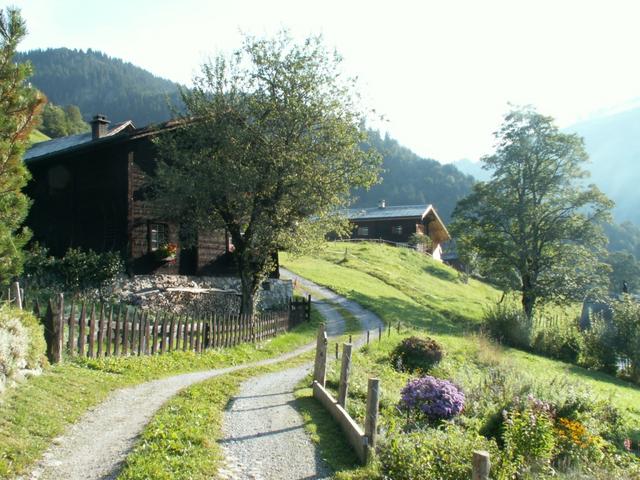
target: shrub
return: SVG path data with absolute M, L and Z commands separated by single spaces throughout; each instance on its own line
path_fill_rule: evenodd
M 99 290 L 99 294 L 102 295 L 101 290 L 110 286 L 118 275 L 124 272 L 124 264 L 118 253 L 114 252 L 97 253 L 91 250 L 85 251 L 78 249 L 70 248 L 62 259 L 50 256 L 47 249 L 36 244 L 32 248 L 28 255 L 25 263 L 24 274 L 30 289 L 36 288 L 42 290 L 51 289 L 74 293 L 87 294 L 92 290 Z
M 445 352 L 441 345 L 437 342 L 429 337 L 423 338 L 413 336 L 404 339 L 393 351 L 391 355 L 391 361 L 395 368 L 401 371 L 407 371 L 412 372 L 417 370 L 426 372 L 443 358 Z
M 44 358 L 46 347 L 42 328 L 32 314 L 3 305 L 0 309 L 0 373 L 9 378 L 13 377 L 18 370 L 25 368 L 38 368 L 45 362 Z
M 530 396 L 527 400 L 525 408 L 521 410 L 517 407 L 504 413 L 503 433 L 502 435 L 506 451 L 510 454 L 513 459 L 520 459 L 525 471 L 531 470 L 538 472 L 548 470 L 555 446 L 555 437 L 553 411 L 550 405 Z
M 472 451 L 477 450 L 485 450 L 491 453 L 491 479 L 498 480 L 513 478 L 515 467 L 499 450 L 495 443 L 473 432 L 466 431 L 455 425 L 448 425 L 443 429 L 428 429 L 407 433 L 397 433 L 389 435 L 380 448 L 379 456 L 382 472 L 385 479 L 402 480 L 455 480 L 472 478 Z
M 425 417 L 432 422 L 449 419 L 461 413 L 464 407 L 465 399 L 464 393 L 455 385 L 449 381 L 435 378 L 431 376 L 426 376 L 421 378 L 410 380 L 401 392 L 400 408 L 411 413 L 415 413 L 421 417 Z
M 484 326 L 488 334 L 497 341 L 514 347 L 528 349 L 530 348 L 531 341 L 530 341 L 532 326 L 531 322 L 522 311 L 522 310 L 515 305 L 507 303 L 498 304 L 486 310 L 484 316 Z
M 640 303 L 632 297 L 628 295 L 624 295 L 621 300 L 613 303 L 613 322 L 616 335 L 616 353 L 622 358 L 627 359 L 629 363 L 628 375 L 634 382 L 640 382 Z
M 546 321 L 538 319 L 531 347 L 536 352 L 543 355 L 563 361 L 571 363 L 576 363 L 579 355 L 581 342 L 580 337 L 580 332 L 576 323 L 557 318 L 550 321 Z
M 596 314 L 591 318 L 591 322 L 590 328 L 582 332 L 580 339 L 580 353 L 578 359 L 578 363 L 584 367 L 601 371 L 606 373 L 615 374 L 617 370 L 616 337 L 614 329 L 601 315 Z

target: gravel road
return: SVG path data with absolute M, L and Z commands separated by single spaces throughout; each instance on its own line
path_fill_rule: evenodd
M 225 368 L 179 375 L 154 381 L 113 392 L 103 403 L 88 411 L 60 437 L 56 438 L 29 475 L 22 479 L 63 480 L 108 480 L 117 478 L 126 457 L 135 444 L 140 433 L 159 408 L 170 398 L 186 387 L 211 378 L 247 368 L 269 365 L 295 357 L 316 347 L 315 342 L 288 353 L 268 360 Z M 222 472 L 222 478 L 306 479 L 325 478 L 330 474 L 328 468 L 323 464 L 310 440 L 304 434 L 301 417 L 291 408 L 293 387 L 307 374 L 308 365 L 259 377 L 244 384 L 242 390 L 225 417 L 225 437 L 222 443 L 228 453 L 229 469 Z M 356 304 L 285 271 L 284 275 L 294 278 L 313 294 L 339 304 L 354 313 L 365 328 L 375 329 L 381 323 L 377 317 Z M 338 334 L 344 327 L 344 321 L 331 305 L 319 301 L 317 306 L 326 319 L 328 334 Z
M 253 479 L 258 480 L 300 480 L 323 479 L 331 477 L 331 470 L 321 458 L 316 448 L 305 432 L 303 419 L 294 408 L 294 388 L 309 372 L 314 365 L 310 363 L 302 366 L 253 378 L 243 384 L 240 392 L 232 401 L 224 416 L 222 443 L 227 464 L 219 473 L 221 478 L 227 480 Z M 313 297 L 339 304 L 357 317 L 364 329 L 377 329 L 382 323 L 379 318 L 358 305 L 289 272 L 280 270 L 284 278 L 295 278 Z M 313 302 L 326 319 L 328 335 L 338 335 L 344 331 L 344 320 L 334 307 L 322 301 Z M 361 344 L 365 338 L 361 336 L 356 343 Z

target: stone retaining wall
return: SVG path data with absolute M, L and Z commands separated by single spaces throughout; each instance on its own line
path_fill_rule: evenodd
M 119 300 L 145 308 L 164 310 L 179 313 L 186 313 L 196 310 L 238 313 L 240 305 L 240 279 L 235 277 L 204 277 L 173 275 L 139 275 L 131 278 L 125 277 L 119 279 L 114 290 L 114 296 Z M 293 286 L 290 280 L 269 279 L 265 281 L 258 293 L 258 310 L 264 310 L 286 308 L 293 294 Z

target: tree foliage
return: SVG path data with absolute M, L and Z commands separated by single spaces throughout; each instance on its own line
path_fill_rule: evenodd
M 29 232 L 21 227 L 28 211 L 29 200 L 21 191 L 28 180 L 28 172 L 23 164 L 22 157 L 41 106 L 42 100 L 37 91 L 28 84 L 27 79 L 31 73 L 30 64 L 14 63 L 14 57 L 17 46 L 26 34 L 26 28 L 19 11 L 13 8 L 8 8 L 0 12 L 0 282 L 5 283 L 13 276 L 19 273 L 23 262 L 22 248 L 29 239 Z
M 530 108 L 514 109 L 505 116 L 504 123 L 496 134 L 497 144 L 496 152 L 482 159 L 485 167 L 493 172 L 491 181 L 476 183 L 472 193 L 457 205 L 451 230 L 457 238 L 460 250 L 468 257 L 478 256 L 483 273 L 506 290 L 521 291 L 523 311 L 531 318 L 537 300 L 562 300 L 582 298 L 588 289 L 606 284 L 603 275 L 606 270 L 599 260 L 606 242 L 600 223 L 607 220 L 612 203 L 593 185 L 585 185 L 586 172 L 582 168 L 587 159 L 582 139 L 575 135 L 561 133 L 550 118 L 539 114 Z
M 64 107 L 59 106 L 52 103 L 47 103 L 44 107 L 41 117 L 41 123 L 38 129 L 46 135 L 52 138 L 56 138 L 86 132 L 90 130 L 89 124 L 83 120 L 80 110 L 76 105 L 68 105 Z
M 193 89 L 183 91 L 183 101 L 188 112 L 181 127 L 171 133 L 159 137 L 157 142 L 160 163 L 155 184 L 157 206 L 165 214 L 201 229 L 225 227 L 232 239 L 242 284 L 242 310 L 252 314 L 255 294 L 265 276 L 273 266 L 273 254 L 281 247 L 299 248 L 313 238 L 318 239 L 329 229 L 345 229 L 334 212 L 348 203 L 351 187 L 369 185 L 376 180 L 378 157 L 374 150 L 360 148 L 367 136 L 360 127 L 363 118 L 354 93 L 352 80 L 344 77 L 340 70 L 340 56 L 327 52 L 319 38 L 309 38 L 302 44 L 295 44 L 285 32 L 272 39 L 246 38 L 242 47 L 229 58 L 220 56 L 214 62 L 203 65 L 202 74 L 195 79 Z

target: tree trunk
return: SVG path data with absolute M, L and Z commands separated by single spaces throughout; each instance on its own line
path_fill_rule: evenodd
M 533 318 L 533 314 L 536 300 L 535 296 L 528 285 L 523 285 L 522 290 L 522 304 L 523 310 L 527 318 L 530 320 Z
M 239 272 L 241 283 L 241 296 L 240 313 L 244 315 L 248 315 L 252 317 L 254 313 L 257 293 L 259 285 L 258 273 L 251 269 L 251 262 L 241 257 L 238 260 Z
M 252 317 L 254 313 L 256 296 L 256 290 L 252 286 L 252 282 L 250 278 L 246 278 L 247 276 L 241 274 L 241 296 L 240 313 L 244 315 L 248 315 Z

